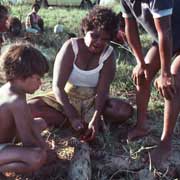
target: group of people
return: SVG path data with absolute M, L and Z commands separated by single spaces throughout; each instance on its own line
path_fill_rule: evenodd
M 133 108 L 129 103 L 117 98 L 110 97 L 109 91 L 110 85 L 113 80 L 116 69 L 115 54 L 110 42 L 116 36 L 119 25 L 119 19 L 115 13 L 110 9 L 105 7 L 95 6 L 83 19 L 81 23 L 81 27 L 82 36 L 67 40 L 63 45 L 57 55 L 54 63 L 52 91 L 43 96 L 34 97 L 27 102 L 26 95 L 28 93 L 32 94 L 38 89 L 41 84 L 41 77 L 48 72 L 48 63 L 46 59 L 39 50 L 35 49 L 32 45 L 25 43 L 14 44 L 6 51 L 1 56 L 0 60 L 3 66 L 7 83 L 0 88 L 0 120 L 1 124 L 0 129 L 0 172 L 11 171 L 22 173 L 28 173 L 36 170 L 46 163 L 48 157 L 49 147 L 43 139 L 40 134 L 47 126 L 56 126 L 61 125 L 65 121 L 70 124 L 75 131 L 81 134 L 81 139 L 85 141 L 93 141 L 97 134 L 103 115 L 105 119 L 119 123 L 128 119 L 133 115 Z M 180 89 L 180 37 L 179 33 L 180 25 L 178 16 L 180 15 L 178 9 L 180 4 L 179 0 L 154 0 L 145 2 L 140 0 L 121 0 L 121 5 L 123 16 L 125 20 L 125 28 L 126 38 L 136 57 L 137 64 L 133 70 L 133 80 L 136 85 L 137 122 L 135 126 L 128 134 L 128 140 L 134 140 L 147 135 L 148 129 L 146 116 L 150 94 L 151 82 L 160 68 L 160 75 L 155 81 L 155 85 L 160 94 L 164 97 L 164 124 L 163 131 L 159 145 L 152 154 L 156 163 L 166 159 L 171 149 L 171 142 L 173 131 L 180 108 L 180 101 L 179 97 Z M 146 31 L 152 35 L 153 41 L 152 46 L 144 58 L 138 33 L 137 22 L 142 24 Z M 0 6 L 0 27 L 9 13 Z M 23 143 L 21 146 L 15 144 L 14 139 Z M 171 66 L 171 59 L 174 55 L 174 60 Z
M 9 37 L 13 37 L 18 36 L 21 34 L 22 28 L 22 23 L 17 17 L 13 17 L 8 14 L 8 9 L 5 6 L 1 5 L 1 9 L 2 17 L 0 17 L 1 19 L 0 34 L 0 44 L 5 41 L 7 37 L 7 33 Z M 32 9 L 30 13 L 27 16 L 25 22 L 25 31 L 31 33 L 35 33 L 35 34 L 39 33 L 43 33 L 44 29 L 44 22 L 42 18 L 38 14 L 38 12 L 40 8 L 39 4 L 36 3 L 32 5 Z M 6 16 L 2 16 L 4 15 L 2 14 L 7 14 Z M 2 19 L 3 17 L 5 18 L 3 19 Z

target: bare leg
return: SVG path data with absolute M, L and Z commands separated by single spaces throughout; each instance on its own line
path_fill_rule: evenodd
M 39 117 L 43 118 L 46 122 L 48 126 L 63 126 L 61 125 L 65 122 L 65 118 L 67 118 L 60 112 L 46 104 L 44 101 L 39 98 L 35 98 L 37 99 L 32 99 L 28 101 L 28 104 L 31 110 L 33 117 L 34 118 L 39 118 Z
M 133 113 L 133 109 L 131 105 L 128 103 L 120 99 L 116 98 L 109 98 L 106 103 L 103 113 L 104 117 L 113 122 L 121 123 L 127 120 L 131 117 L 132 117 Z
M 150 90 L 151 82 L 153 78 L 157 72 L 160 66 L 160 62 L 158 46 L 152 46 L 150 50 L 148 52 L 146 56 L 145 60 L 149 67 L 150 79 L 148 80 L 144 80 L 143 84 L 141 85 L 139 89 L 137 89 L 136 95 L 137 113 L 137 121 L 136 125 L 128 134 L 128 139 L 130 140 L 134 140 L 142 137 L 146 135 L 147 135 L 148 131 L 147 124 L 146 126 L 147 116 L 147 109 L 150 96 Z
M 34 118 L 33 125 L 35 126 L 35 130 L 36 128 L 39 133 L 40 133 L 46 129 L 47 129 L 48 126 L 47 125 L 46 121 L 44 119 L 39 117 L 40 118 Z
M 155 165 L 159 165 L 162 161 L 166 160 L 171 150 L 171 141 L 174 127 L 180 110 L 180 55 L 176 57 L 171 67 L 171 71 L 172 73 L 175 77 L 176 89 L 176 93 L 173 99 L 171 100 L 166 100 L 165 98 L 164 117 L 164 123 L 163 130 L 161 138 L 161 141 L 158 147 L 152 154 Z
M 39 148 L 31 148 L 12 146 L 8 146 L 0 152 L 0 172 L 8 172 L 6 171 L 21 173 L 30 173 L 38 169 L 45 163 L 46 159 L 46 152 L 42 150 Z
M 48 126 L 62 127 L 62 126 L 66 121 L 66 116 L 60 112 L 46 104 L 41 98 L 35 98 L 28 101 L 28 104 L 31 110 L 31 112 L 34 118 L 36 119 L 40 117 L 45 120 Z M 81 127 L 82 127 L 82 123 L 77 119 L 76 121 L 71 122 L 69 121 L 74 130 L 78 131 L 80 126 Z

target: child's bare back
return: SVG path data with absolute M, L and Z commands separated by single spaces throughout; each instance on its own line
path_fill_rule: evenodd
M 20 43 L 22 44 L 13 44 L 8 50 L 1 55 L 0 60 L 3 64 L 3 68 L 5 72 L 6 82 L 7 83 L 0 88 L 0 131 L 0 172 L 11 171 L 21 173 L 27 173 L 35 171 L 39 168 L 45 163 L 46 159 L 46 155 L 48 148 L 45 142 L 40 134 L 38 123 L 32 118 L 31 112 L 27 104 L 26 99 L 26 93 L 32 94 L 38 89 L 41 84 L 41 78 L 48 70 L 48 64 L 46 58 L 36 49 L 29 44 Z M 22 145 L 18 145 L 12 142 L 16 136 L 21 144 Z M 40 122 L 45 122 L 42 118 Z
M 9 85 L 10 84 L 6 84 L 0 88 L 0 124 L 1 124 L 0 129 L 0 143 L 8 143 L 12 142 L 16 135 L 16 128 L 14 119 L 12 114 L 11 109 L 16 101 L 17 104 L 18 100 L 18 96 L 11 91 Z

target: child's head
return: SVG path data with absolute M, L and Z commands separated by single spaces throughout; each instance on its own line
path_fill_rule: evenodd
M 41 6 L 37 3 L 34 3 L 32 6 L 32 10 L 36 11 L 37 13 L 39 11 L 40 7 Z
M 8 18 L 8 11 L 6 7 L 2 5 L 0 5 L 0 32 L 2 28 L 4 31 L 5 24 L 6 26 L 6 21 Z
M 99 6 L 95 6 L 86 16 L 82 21 L 81 26 L 81 30 L 84 35 L 87 31 L 97 30 L 100 31 L 104 31 L 108 33 L 110 35 L 111 39 L 112 40 L 115 36 L 118 30 L 119 24 L 119 20 L 115 13 L 112 10 L 108 8 Z
M 3 63 L 3 69 L 5 73 L 5 77 L 7 81 L 12 81 L 18 79 L 26 79 L 34 75 L 37 75 L 41 77 L 46 73 L 48 72 L 49 68 L 47 60 L 42 54 L 40 51 L 35 48 L 30 44 L 26 43 L 18 43 L 20 44 L 15 44 L 11 45 L 9 49 L 2 54 L 1 57 L 0 61 L 4 62 Z

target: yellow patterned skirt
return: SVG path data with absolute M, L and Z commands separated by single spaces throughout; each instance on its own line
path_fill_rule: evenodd
M 93 116 L 95 109 L 95 88 L 84 87 L 74 86 L 73 84 L 67 83 L 65 87 L 65 92 L 67 93 L 69 100 L 70 103 L 72 104 L 79 114 L 80 117 L 87 123 L 89 123 L 91 120 Z M 46 104 L 60 112 L 64 114 L 65 116 L 65 113 L 61 104 L 57 102 L 53 92 L 51 91 L 40 97 Z

